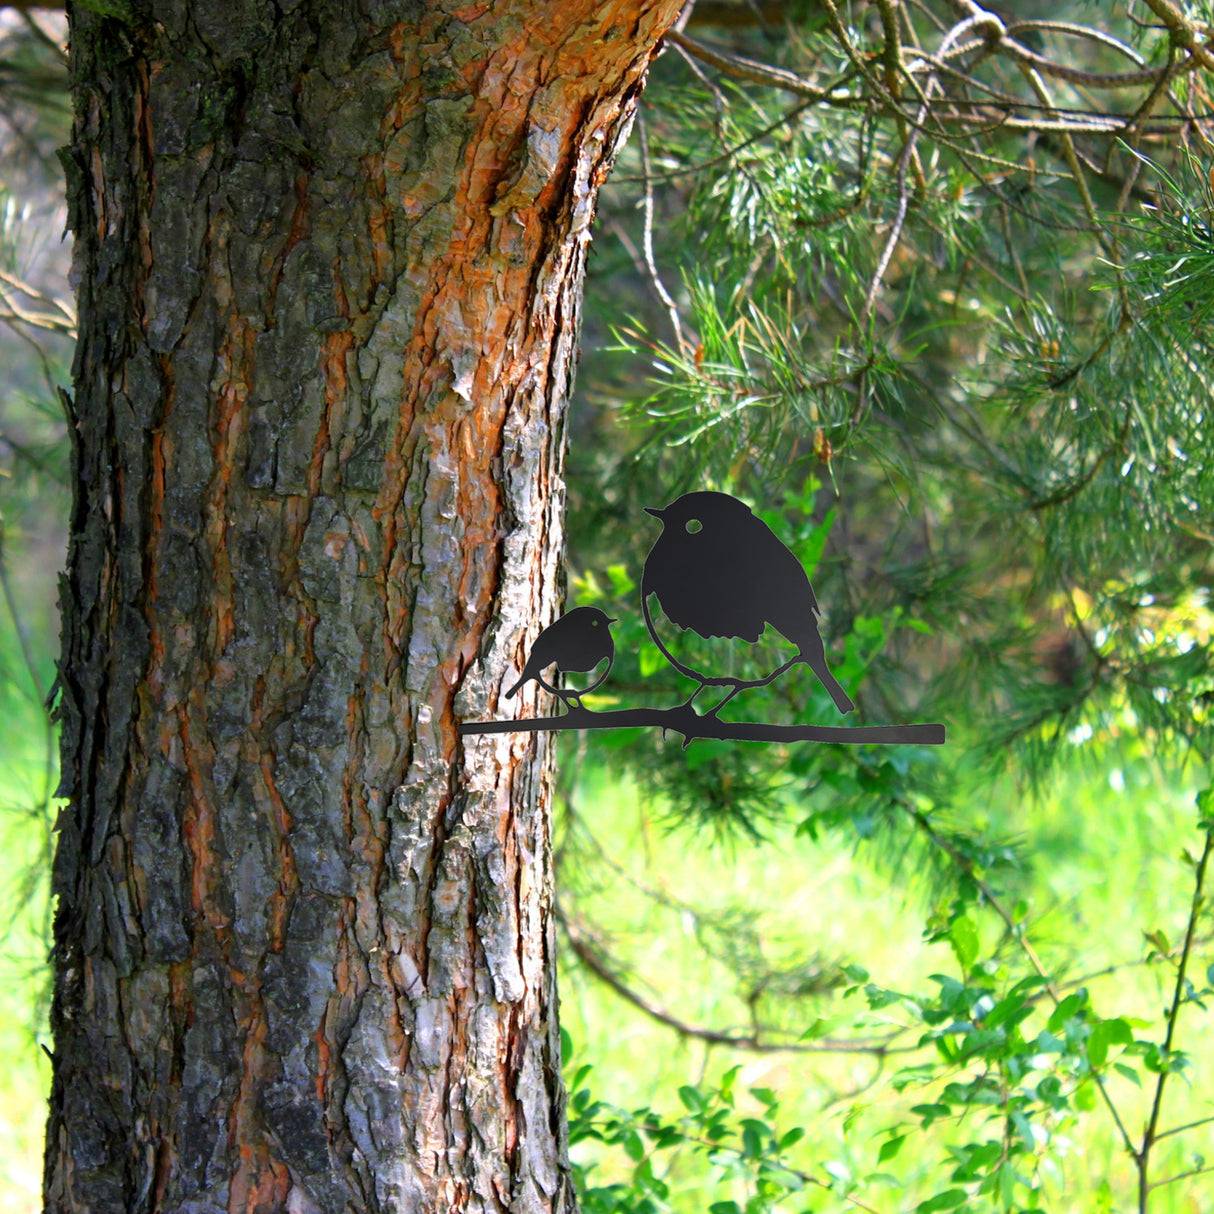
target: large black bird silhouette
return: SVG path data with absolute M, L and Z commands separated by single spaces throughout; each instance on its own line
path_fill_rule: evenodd
M 807 574 L 791 550 L 741 501 L 721 492 L 700 491 L 685 494 L 663 509 L 646 508 L 646 512 L 661 520 L 664 528 L 645 561 L 641 585 L 643 613 L 650 635 L 669 664 L 699 685 L 687 705 L 708 685 L 730 687 L 728 694 L 709 713 L 714 716 L 740 690 L 767 685 L 797 663 L 805 663 L 814 671 L 843 715 L 856 707 L 828 667 L 817 621 L 819 607 Z M 682 630 L 690 629 L 705 638 L 735 638 L 756 643 L 769 624 L 798 649 L 795 655 L 764 678 L 747 680 L 716 676 L 688 667 L 671 653 L 656 630 L 648 604 L 654 594 L 664 614 Z
M 526 682 L 533 679 L 565 704 L 566 708 L 581 707 L 581 697 L 593 691 L 606 679 L 614 660 L 614 643 L 609 626 L 617 620 L 596 607 L 578 607 L 563 615 L 541 633 L 533 645 L 519 680 L 504 694 L 507 699 L 512 698 Z M 559 689 L 544 680 L 540 673 L 554 663 L 560 673 L 592 671 L 605 658 L 608 664 L 600 676 L 589 686 L 581 690 Z

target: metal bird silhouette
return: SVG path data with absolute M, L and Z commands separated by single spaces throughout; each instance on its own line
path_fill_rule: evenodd
M 606 678 L 614 661 L 614 643 L 609 626 L 617 620 L 595 607 L 579 607 L 563 615 L 541 633 L 535 642 L 518 681 L 503 694 L 510 699 L 531 679 L 564 702 L 567 709 L 573 706 L 581 707 L 581 697 L 595 690 Z M 554 663 L 560 673 L 591 671 L 606 658 L 608 666 L 590 686 L 578 691 L 556 688 L 542 678 L 541 672 Z
M 646 508 L 646 512 L 661 520 L 664 528 L 645 561 L 641 585 L 643 613 L 650 635 L 668 662 L 681 673 L 700 684 L 686 703 L 690 704 L 705 686 L 727 686 L 731 690 L 709 713 L 714 716 L 739 690 L 767 685 L 797 663 L 806 663 L 826 688 L 841 714 L 852 711 L 855 705 L 829 669 L 817 622 L 818 604 L 806 572 L 790 549 L 742 501 L 720 492 L 702 491 L 685 494 L 663 509 Z M 690 629 L 705 638 L 720 637 L 757 642 L 769 624 L 798 649 L 795 655 L 764 678 L 748 680 L 717 676 L 693 669 L 673 655 L 657 633 L 649 607 L 649 596 L 655 595 L 664 614 L 682 630 Z

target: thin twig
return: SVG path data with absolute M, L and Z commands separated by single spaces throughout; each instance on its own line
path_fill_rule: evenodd
M 723 125 L 726 108 L 726 100 L 721 90 L 706 74 L 694 58 L 683 46 L 673 43 L 675 49 L 690 70 L 709 91 L 712 98 L 715 112 L 714 125 L 714 132 L 720 144 L 726 145 Z
M 1153 1183 L 1149 1187 L 1150 1191 L 1196 1176 L 1214 1173 L 1214 1165 L 1207 1165 L 1182 1172 Z
M 686 353 L 687 349 L 676 303 L 667 290 L 657 269 L 653 247 L 653 222 L 654 204 L 647 128 L 643 113 L 638 110 L 637 123 L 644 181 L 643 202 L 643 251 L 645 267 L 654 290 L 667 310 L 671 322 L 677 349 L 682 353 Z
M 1184 1174 L 1170 1178 L 1155 1185 L 1149 1184 L 1149 1168 L 1151 1151 L 1159 1136 L 1157 1130 L 1180 1009 L 1185 1001 L 1186 971 L 1191 952 L 1198 919 L 1203 908 L 1205 876 L 1211 852 L 1214 848 L 1214 830 L 1207 826 L 1205 830 L 1205 844 L 1195 871 L 1193 891 L 1184 942 L 1177 967 L 1176 978 L 1162 1050 L 1161 1068 L 1157 1080 L 1150 1116 L 1144 1131 L 1141 1148 L 1135 1154 L 1139 1183 L 1139 1214 L 1147 1214 L 1149 1195 L 1152 1189 L 1198 1172 Z
M 812 1185 L 830 1193 L 835 1197 L 847 1202 L 854 1207 L 869 1214 L 881 1214 L 880 1211 L 848 1193 L 840 1193 L 834 1184 L 829 1184 L 807 1173 L 793 1167 L 781 1161 L 779 1165 L 781 1169 L 806 1184 Z M 683 1140 L 711 1149 L 715 1154 L 727 1149 L 740 1158 L 743 1154 L 734 1147 L 725 1146 L 718 1140 L 684 1133 Z
M 1145 61 L 1132 47 L 1104 30 L 1069 22 L 1037 19 L 1017 19 L 1006 24 L 1006 34 L 1014 34 L 1022 30 L 1056 32 L 1082 39 L 1093 41 L 1113 48 L 1139 66 L 1143 66 Z
M 1173 40 L 1186 49 L 1206 70 L 1214 70 L 1214 57 L 1208 47 L 1200 41 L 1196 28 L 1185 17 L 1169 0 L 1145 0 L 1148 5 L 1161 19 L 1168 28 Z
M 932 75 L 923 87 L 920 107 L 915 120 L 915 129 L 905 141 L 897 168 L 898 203 L 893 223 L 868 288 L 859 318 L 859 328 L 863 331 L 868 326 L 877 295 L 896 249 L 900 241 L 908 210 L 910 193 L 907 187 L 907 170 L 929 109 L 933 88 L 937 86 L 936 78 Z M 949 30 L 936 54 L 943 56 L 952 44 L 970 29 L 998 19 L 989 14 L 978 14 L 965 19 Z M 862 390 L 856 412 L 862 411 L 867 394 Z
M 18 10 L 23 21 L 32 34 L 36 38 L 45 46 L 52 51 L 60 64 L 66 67 L 68 63 L 68 57 L 63 45 L 51 36 L 27 10 L 24 6 L 18 5 Z M 55 5 L 47 4 L 46 8 L 53 8 Z M 29 7 L 44 7 L 41 4 Z
M 883 1040 L 865 1039 L 824 1039 L 811 1043 L 762 1041 L 756 1033 L 742 1035 L 716 1030 L 686 1022 L 634 990 L 602 958 L 582 928 L 562 912 L 558 905 L 556 916 L 574 954 L 595 976 L 623 999 L 657 1022 L 675 1031 L 679 1036 L 756 1053 L 799 1053 L 864 1054 L 882 1057 L 890 1054 L 911 1053 L 919 1050 L 919 1046 L 895 1046 L 891 1043 L 905 1030 L 899 1030 Z
M 664 170 L 650 175 L 649 181 L 668 181 L 695 174 L 728 161 L 782 127 L 794 121 L 809 108 L 811 102 L 803 102 L 788 110 L 779 118 L 727 150 L 707 160 L 680 168 Z M 642 175 L 611 177 L 612 183 L 622 183 L 635 184 L 642 183 L 647 179 Z
M 1154 1140 L 1158 1142 L 1164 1138 L 1182 1133 L 1209 1124 L 1214 1123 L 1214 1116 L 1203 1118 L 1163 1131 L 1157 1133 Z
M 834 87 L 823 88 L 790 71 L 713 48 L 683 33 L 672 31 L 667 33 L 666 39 L 700 60 L 733 77 L 782 89 L 812 101 L 825 100 L 831 96 Z
M 1121 265 L 1121 258 L 1116 237 L 1109 234 L 1101 224 L 1087 184 L 1085 172 L 1078 159 L 1070 132 L 1063 132 L 1061 136 L 1064 154 L 1069 166 L 1084 209 L 1088 217 L 1093 233 L 1112 266 L 1115 278 L 1121 310 L 1117 329 L 1120 333 L 1130 323 L 1131 313 L 1128 294 Z M 1032 67 L 1025 65 L 1022 70 L 1044 105 L 1052 105 L 1052 100 L 1038 72 Z

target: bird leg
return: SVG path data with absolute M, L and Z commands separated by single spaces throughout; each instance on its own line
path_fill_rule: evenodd
M 552 687 L 551 691 L 561 702 L 568 713 L 575 708 L 582 709 L 581 697 L 582 693 L 571 691 L 566 689 Z
M 571 711 L 575 703 L 577 708 L 581 707 L 579 695 L 554 686 L 537 675 L 536 682 L 544 689 L 561 702 L 567 712 Z

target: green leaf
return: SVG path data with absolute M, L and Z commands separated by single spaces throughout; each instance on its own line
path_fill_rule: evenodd
M 733 1106 L 733 1087 L 737 1077 L 742 1068 L 738 1065 L 731 1068 L 722 1075 L 720 1086 L 721 1099 L 727 1104 Z
M 1113 1064 L 1115 1070 L 1124 1077 L 1133 1082 L 1135 1086 L 1141 1088 L 1141 1079 L 1137 1071 L 1133 1068 L 1121 1062 L 1117 1062 Z
M 1087 1001 L 1086 991 L 1080 991 L 1064 998 L 1057 1006 L 1047 1022 L 1047 1027 L 1050 1032 L 1055 1033 L 1063 1027 L 1067 1021 L 1077 1015 Z
M 967 1058 L 977 1053 L 989 1058 L 999 1057 L 1003 1052 L 1003 1047 L 1006 1041 L 1006 1036 L 1001 1029 L 981 1029 L 968 1034 L 961 1042 L 960 1056 Z
M 665 661 L 660 652 L 653 643 L 646 638 L 642 643 L 638 651 L 638 660 L 640 672 L 643 678 L 648 678 L 663 668 Z
M 801 1040 L 814 1040 L 827 1036 L 840 1027 L 851 1023 L 854 1017 L 840 1016 L 828 1018 L 819 1018 L 801 1035 Z
M 916 1208 L 916 1214 L 933 1214 L 937 1211 L 950 1210 L 962 1205 L 967 1199 L 967 1192 L 962 1189 L 948 1189 L 921 1203 Z
M 763 1153 L 763 1135 L 760 1123 L 748 1119 L 743 1126 L 742 1141 L 743 1145 L 742 1149 L 744 1157 L 748 1159 L 758 1159 Z
M 885 623 L 881 616 L 856 616 L 852 623 L 853 632 L 858 636 L 868 640 L 878 641 L 884 638 L 885 630 Z
M 902 997 L 896 992 L 884 989 L 870 982 L 865 988 L 865 997 L 871 1010 L 878 1010 L 900 1001 Z
M 998 1027 L 1008 1022 L 1017 1023 L 1031 1013 L 1027 1009 L 1024 1016 L 1016 1016 L 1024 1007 L 1028 997 L 1023 993 L 1014 993 L 999 1001 L 983 1019 L 985 1026 L 989 1028 Z
M 626 1153 L 635 1163 L 645 1158 L 645 1148 L 642 1140 L 635 1130 L 629 1130 L 624 1137 L 623 1144 Z
M 958 962 L 963 972 L 967 972 L 979 954 L 979 939 L 976 927 L 972 920 L 963 915 L 956 919 L 949 928 L 949 939 Z
M 678 1096 L 685 1107 L 691 1112 L 702 1112 L 705 1106 L 705 1098 L 697 1088 L 689 1085 L 685 1085 L 678 1088 Z
M 1199 825 L 1201 829 L 1208 831 L 1214 830 L 1214 784 L 1211 785 L 1197 793 L 1196 802 L 1199 812 Z
M 970 1147 L 965 1162 L 953 1173 L 952 1180 L 967 1182 L 976 1179 L 987 1169 L 998 1162 L 1004 1152 L 1001 1142 L 994 1141 Z
M 607 567 L 607 573 L 611 583 L 613 594 L 621 598 L 629 596 L 637 583 L 630 577 L 626 568 L 623 564 L 614 564 Z
M 923 1129 L 928 1128 L 934 1121 L 951 1115 L 951 1107 L 938 1103 L 923 1104 L 912 1107 L 911 1112 L 921 1117 Z
M 1087 1047 L 1089 1060 L 1094 1068 L 1103 1066 L 1107 1058 L 1109 1047 L 1113 1045 L 1133 1045 L 1133 1035 L 1129 1025 L 1123 1019 L 1112 1019 L 1098 1022 L 1093 1028 L 1088 1040 Z
M 1010 1161 L 1002 1163 L 997 1173 L 998 1178 L 997 1185 L 1001 1203 L 1005 1210 L 1013 1209 L 1017 1176 L 1016 1171 Z
M 1166 957 L 1171 953 L 1171 947 L 1167 935 L 1161 928 L 1150 932 L 1144 931 L 1143 935 L 1159 954 Z
M 808 538 L 798 546 L 797 555 L 808 576 L 812 577 L 819 563 L 836 516 L 836 510 L 832 506 L 821 523 L 814 528 Z
M 906 1139 L 907 1135 L 900 1135 L 889 1139 L 881 1146 L 878 1157 L 878 1164 L 884 1163 L 896 1157 Z
M 1030 1122 L 1023 1112 L 1017 1110 L 1010 1113 L 1010 1117 L 1027 1151 L 1031 1153 L 1035 1151 L 1036 1145 Z

